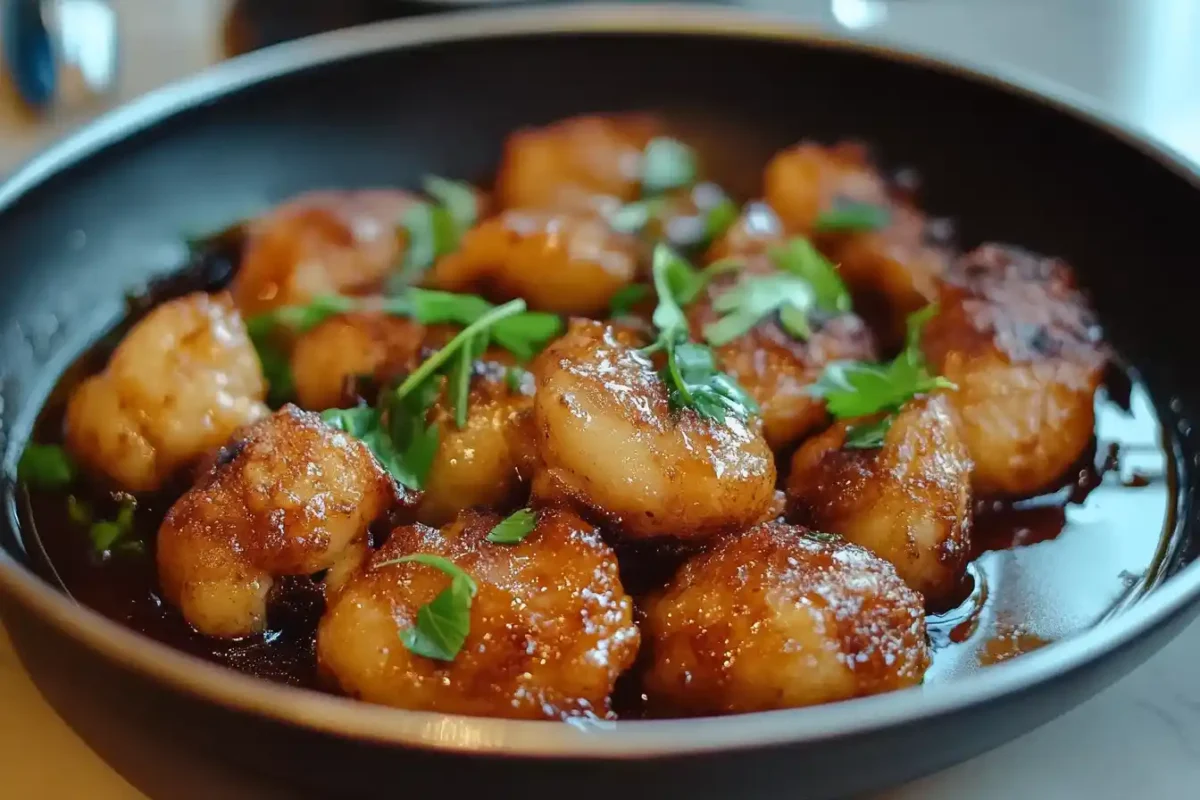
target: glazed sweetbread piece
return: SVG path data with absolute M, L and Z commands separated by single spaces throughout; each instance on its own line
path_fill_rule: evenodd
M 161 304 L 133 326 L 115 350 L 104 370 L 81 383 L 69 400 L 65 420 L 66 446 L 89 471 L 102 475 L 125 491 L 148 491 L 160 488 L 169 477 L 223 444 L 236 429 L 268 413 L 263 401 L 267 390 L 261 368 L 242 321 L 226 293 L 211 295 L 198 292 Z
M 689 560 L 664 589 L 647 600 L 642 631 L 648 653 L 644 687 L 655 714 L 694 715 L 744 713 L 819 704 L 919 685 L 930 660 L 921 598 L 898 578 L 891 565 L 860 547 L 828 535 L 812 535 L 802 528 L 772 521 L 720 540 L 707 552 Z
M 938 314 L 925 326 L 922 347 L 932 367 L 959 387 L 949 396 L 961 419 L 963 437 L 974 463 L 973 486 L 981 496 L 1029 497 L 1056 486 L 1084 454 L 1094 434 L 1094 395 L 1102 380 L 1108 352 L 1085 296 L 1076 289 L 1071 270 L 1065 263 L 1008 246 L 987 244 L 958 260 L 940 288 Z
M 633 605 L 620 583 L 615 556 L 595 529 L 568 511 L 542 510 L 533 529 L 519 544 L 495 544 L 486 537 L 502 518 L 492 513 L 465 512 L 441 531 L 420 525 L 401 527 L 334 596 L 318 629 L 317 654 L 321 671 L 346 693 L 363 700 L 404 708 L 521 719 L 558 719 L 584 715 L 608 716 L 610 695 L 617 677 L 634 662 L 640 635 L 632 620 Z M 477 590 L 469 611 L 469 630 L 462 648 L 451 661 L 436 660 L 410 651 L 401 641 L 401 632 L 417 624 L 418 608 L 433 601 L 452 580 L 441 570 L 422 563 L 394 563 L 395 559 L 419 553 L 434 554 L 449 559 L 475 582 Z
M 387 510 L 395 500 L 396 485 L 363 443 L 324 423 L 319 416 L 289 405 L 246 429 L 218 456 L 213 467 L 169 509 L 156 540 L 158 573 L 163 594 L 200 633 L 221 637 L 241 637 L 265 629 L 268 596 L 277 576 L 310 575 L 335 565 L 349 546 L 365 541 L 369 524 Z
M 934 608 L 944 608 L 958 598 L 970 555 L 971 495 L 970 479 L 971 463 L 947 394 L 911 399 L 895 417 L 880 446 L 867 448 L 847 446 L 847 430 L 875 419 L 843 421 L 804 443 L 794 455 L 787 484 L 788 519 L 815 529 L 840 534 L 891 563 L 901 578 Z
M 632 346 L 619 329 L 592 321 L 575 321 L 566 335 L 544 351 L 531 367 L 536 381 L 534 416 L 540 465 L 534 486 L 535 495 L 548 500 L 564 499 L 599 517 L 628 538 L 674 537 L 699 538 L 742 529 L 764 517 L 772 502 L 775 479 L 774 457 L 760 431 L 761 423 L 754 417 L 744 421 L 731 414 L 722 423 L 702 416 L 690 408 L 671 409 L 666 387 L 649 356 Z
M 408 192 L 390 189 L 348 191 L 328 190 L 305 193 L 248 222 L 242 260 L 230 290 L 239 309 L 247 316 L 285 305 L 304 305 L 319 296 L 333 294 L 360 294 L 378 290 L 389 272 L 402 261 L 407 237 L 400 223 L 406 211 L 419 200 Z

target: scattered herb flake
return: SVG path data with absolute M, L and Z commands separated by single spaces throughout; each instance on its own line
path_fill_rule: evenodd
M 650 287 L 644 284 L 631 284 L 623 287 L 614 294 L 610 301 L 610 316 L 615 317 L 621 317 L 629 314 L 633 308 L 650 296 L 651 292 Z
M 474 188 L 469 184 L 432 175 L 424 177 L 423 189 L 444 207 L 457 228 L 455 247 L 462 233 L 474 225 L 479 216 L 478 197 Z
M 134 501 L 130 500 L 122 503 L 114 519 L 110 521 L 106 520 L 92 523 L 89 529 L 89 535 L 96 553 L 102 554 L 113 549 L 116 544 L 127 537 L 133 530 L 134 513 L 136 505 Z
M 817 307 L 830 312 L 841 313 L 851 311 L 851 295 L 835 268 L 805 237 L 792 237 L 786 244 L 772 249 L 768 255 L 777 267 L 806 281 L 813 287 Z
M 814 229 L 820 233 L 851 232 L 864 232 L 878 230 L 887 226 L 890 221 L 890 212 L 885 206 L 856 202 L 842 202 L 834 204 L 834 207 L 820 213 L 815 220 Z
M 521 542 L 534 530 L 537 520 L 535 512 L 527 507 L 516 511 L 496 525 L 487 535 L 487 541 L 499 544 L 516 544 Z
M 26 445 L 18 464 L 18 479 L 38 489 L 56 489 L 70 485 L 76 478 L 78 470 L 74 461 L 63 446 L 30 442 Z
M 697 172 L 696 156 L 692 149 L 678 140 L 667 137 L 656 137 L 647 144 L 642 157 L 642 190 L 648 194 L 655 194 L 689 185 L 696 180 Z
M 852 425 L 846 429 L 844 443 L 845 447 L 852 449 L 871 449 L 881 447 L 894 419 L 894 414 L 889 414 L 876 421 Z
M 810 329 L 806 316 L 815 304 L 815 294 L 809 282 L 790 274 L 779 273 L 771 275 L 745 275 L 738 284 L 716 298 L 712 307 L 723 316 L 703 329 L 709 345 L 721 346 L 745 334 L 761 321 L 771 315 L 786 308 L 789 312 L 787 326 L 789 334 L 806 339 Z
M 441 592 L 429 603 L 418 608 L 416 624 L 399 632 L 402 645 L 417 655 L 443 661 L 453 661 L 461 649 L 469 632 L 472 601 L 478 590 L 476 583 L 468 574 L 447 558 L 434 554 L 418 553 L 378 564 L 375 568 L 410 562 L 423 564 L 440 570 L 451 578 L 449 586 Z

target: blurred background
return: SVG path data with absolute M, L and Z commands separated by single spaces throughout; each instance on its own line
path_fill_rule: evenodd
M 532 5 L 530 0 L 225 0 L 0 0 L 4 11 L 0 24 L 5 59 L 0 82 L 0 172 L 6 172 L 43 142 L 108 107 L 236 54 L 307 34 L 378 19 L 440 13 L 473 5 L 490 7 Z M 893 39 L 984 64 L 1011 65 L 1049 78 L 1094 98 L 1108 111 L 1195 155 L 1200 149 L 1200 0 L 701 0 L 707 5 L 734 5 L 856 33 Z

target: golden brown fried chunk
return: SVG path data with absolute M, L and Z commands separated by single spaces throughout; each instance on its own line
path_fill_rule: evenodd
M 323 294 L 366 294 L 379 288 L 388 273 L 401 261 L 405 247 L 405 234 L 400 222 L 406 210 L 418 201 L 409 193 L 397 190 L 329 191 L 304 193 L 248 224 L 242 261 L 231 288 L 237 305 L 244 314 L 256 314 L 279 306 L 304 304 Z
M 496 193 L 502 208 L 534 208 L 585 211 L 603 211 L 620 203 L 636 199 L 640 189 L 642 153 L 649 141 L 660 132 L 661 125 L 652 116 L 631 115 L 585 116 L 567 119 L 544 127 L 518 130 L 509 136 L 505 143 L 503 158 L 496 181 Z
M 431 410 L 428 421 L 439 426 L 439 445 L 417 509 L 417 520 L 430 525 L 442 525 L 451 521 L 460 510 L 476 507 L 504 509 L 516 506 L 524 500 L 532 471 L 535 443 L 532 421 L 534 385 L 532 376 L 522 370 L 514 388 L 509 386 L 506 364 L 513 359 L 506 353 L 492 350 L 476 363 L 469 393 L 466 426 L 457 428 L 452 407 L 444 391 Z
M 201 634 L 232 638 L 262 631 L 266 622 L 267 597 L 276 576 L 311 574 L 335 565 L 347 547 L 365 539 L 368 525 L 393 503 L 396 485 L 361 442 L 323 423 L 317 415 L 288 406 L 249 428 L 220 456 L 215 467 L 171 507 L 159 531 L 157 553 L 159 577 L 164 595 Z
M 684 715 L 732 714 L 812 705 L 889 691 L 919 684 L 930 661 L 921 598 L 899 579 L 890 565 L 861 547 L 828 536 L 810 537 L 802 528 L 770 522 L 721 540 L 712 550 L 688 561 L 664 590 L 647 601 L 642 628 L 649 654 L 644 686 L 654 712 Z
M 383 384 L 389 378 L 407 373 L 417 365 L 426 330 L 423 326 L 413 320 L 380 313 L 352 313 L 334 316 L 301 335 L 295 342 L 290 362 L 298 403 L 308 410 L 322 410 L 344 405 L 346 386 L 355 378 L 368 375 Z
M 431 277 L 432 286 L 449 291 L 480 293 L 497 302 L 522 297 L 532 309 L 578 315 L 600 314 L 606 311 L 615 292 L 635 279 L 638 259 L 637 244 L 632 238 L 615 232 L 599 217 L 574 213 L 511 210 L 479 224 L 466 234 L 459 249 L 438 260 Z
M 765 318 L 744 335 L 713 349 L 718 367 L 736 380 L 758 402 L 766 440 L 773 450 L 786 449 L 827 422 L 825 401 L 808 393 L 808 388 L 818 380 L 827 363 L 839 360 L 874 360 L 876 356 L 873 337 L 861 319 L 850 312 L 822 320 L 813 319 L 814 330 L 807 340 L 798 340 L 781 327 L 776 315 Z M 737 275 L 715 282 L 708 293 L 687 308 L 694 339 L 703 341 L 704 327 L 717 321 L 721 315 L 713 309 L 713 301 L 738 283 Z M 765 261 L 751 260 L 745 273 L 774 272 L 773 267 L 757 268 Z
M 1085 297 L 1076 288 L 1067 264 L 1001 245 L 986 245 L 958 260 L 940 291 L 940 312 L 925 328 L 922 346 L 933 368 L 959 386 L 950 397 L 963 422 L 963 436 L 975 466 L 973 485 L 980 495 L 1030 496 L 1055 486 L 1084 453 L 1094 433 L 1094 394 L 1101 381 L 1108 353 Z
M 856 422 L 842 422 L 803 444 L 793 457 L 787 488 L 790 520 L 816 529 L 839 534 L 890 562 L 904 582 L 923 595 L 931 607 L 942 608 L 956 600 L 970 555 L 971 464 L 948 397 L 937 395 L 910 400 L 896 416 L 880 447 L 859 450 L 846 445 L 847 429 Z
M 543 352 L 531 367 L 536 381 L 534 412 L 541 466 L 535 481 L 535 493 L 546 498 L 565 498 L 601 516 L 629 538 L 670 537 L 699 538 L 742 529 L 762 518 L 771 504 L 775 479 L 774 461 L 755 417 L 745 422 L 731 415 L 722 423 L 703 417 L 690 408 L 670 409 L 667 389 L 649 358 L 620 340 L 612 327 L 589 321 L 575 321 L 566 335 Z
M 870 161 L 866 148 L 849 142 L 827 147 L 812 143 L 803 143 L 777 154 L 765 170 L 766 199 L 778 213 L 788 231 L 812 236 L 818 247 L 834 261 L 855 298 L 855 310 L 876 328 L 886 347 L 897 347 L 903 342 L 906 316 L 935 299 L 937 278 L 946 270 L 950 252 L 929 242 L 926 219 L 902 198 L 891 195 L 888 185 Z M 844 204 L 865 204 L 882 208 L 889 223 L 879 230 L 844 232 L 821 232 L 817 225 L 820 215 Z
M 535 529 L 518 545 L 492 544 L 485 537 L 502 518 L 493 514 L 466 512 L 441 531 L 420 525 L 398 528 L 358 574 L 350 579 L 329 606 L 318 628 L 317 653 L 320 669 L 350 695 L 367 701 L 412 709 L 522 719 L 557 719 L 583 715 L 607 716 L 614 681 L 635 659 L 640 636 L 632 620 L 632 603 L 621 585 L 615 556 L 595 529 L 567 511 L 545 510 L 539 513 Z M 400 633 L 416 624 L 417 612 L 448 586 L 449 577 L 434 567 L 418 563 L 386 564 L 395 559 L 417 553 L 431 553 L 447 558 L 473 578 L 479 588 L 470 610 L 469 634 L 452 663 L 434 660 L 411 653 L 401 642 Z
M 241 320 L 228 295 L 196 293 L 161 304 L 133 326 L 113 353 L 105 370 L 81 383 L 69 400 L 65 420 L 66 445 L 74 456 L 91 471 L 105 476 L 126 491 L 149 491 L 159 488 L 170 476 L 222 444 L 239 427 L 268 413 L 264 400 L 266 388 L 258 359 Z

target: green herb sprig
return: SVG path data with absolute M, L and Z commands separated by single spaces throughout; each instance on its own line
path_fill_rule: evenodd
M 814 230 L 819 233 L 868 232 L 885 228 L 890 222 L 890 211 L 886 206 L 857 202 L 839 202 L 829 209 L 818 214 L 814 224 Z
M 450 584 L 430 602 L 418 607 L 416 624 L 399 632 L 400 640 L 407 649 L 420 656 L 442 661 L 453 661 L 461 650 L 469 633 L 472 602 L 478 591 L 478 586 L 472 577 L 446 557 L 428 553 L 419 553 L 382 562 L 375 569 L 405 563 L 419 563 L 439 570 L 450 577 Z
M 422 186 L 434 202 L 419 202 L 410 207 L 402 217 L 400 223 L 407 236 L 407 246 L 403 262 L 396 277 L 398 285 L 414 284 L 426 270 L 440 257 L 456 250 L 463 235 L 477 221 L 479 214 L 477 195 L 471 185 L 435 176 L 426 176 Z
M 851 310 L 851 295 L 833 264 L 826 259 L 806 237 L 797 236 L 789 239 L 785 244 L 771 249 L 768 254 L 773 263 L 781 270 L 802 279 L 810 284 L 814 293 L 814 301 L 817 307 L 831 313 L 843 313 Z
M 532 509 L 524 508 L 514 512 L 496 525 L 487 535 L 487 540 L 494 543 L 510 545 L 520 543 L 535 529 L 537 522 L 537 515 Z
M 666 245 L 660 244 L 654 252 L 652 270 L 658 301 L 652 320 L 659 333 L 657 340 L 642 351 L 648 353 L 665 351 L 665 364 L 658 374 L 667 386 L 669 402 L 673 408 L 691 408 L 702 416 L 723 424 L 729 414 L 743 420 L 758 410 L 757 404 L 732 378 L 716 369 L 712 352 L 705 346 L 689 341 L 687 320 L 680 303 L 680 298 L 693 298 L 700 290 L 697 285 L 697 272 Z
M 936 305 L 931 304 L 910 315 L 907 320 L 906 344 L 903 350 L 892 362 L 885 364 L 857 361 L 838 361 L 827 365 L 818 381 L 807 390 L 811 395 L 825 399 L 829 413 L 839 419 L 853 419 L 886 412 L 886 416 L 875 422 L 850 427 L 845 444 L 849 447 L 875 447 L 880 445 L 900 407 L 913 396 L 940 389 L 958 389 L 954 383 L 929 371 L 920 344 L 921 331 L 928 320 L 938 313 Z
M 100 555 L 115 551 L 134 552 L 143 552 L 146 544 L 142 541 L 128 538 L 133 531 L 134 516 L 136 509 L 136 501 L 130 496 L 123 500 L 113 520 L 96 520 L 90 506 L 74 495 L 68 495 L 67 500 L 67 509 L 68 517 L 74 525 L 87 529 L 95 554 Z

